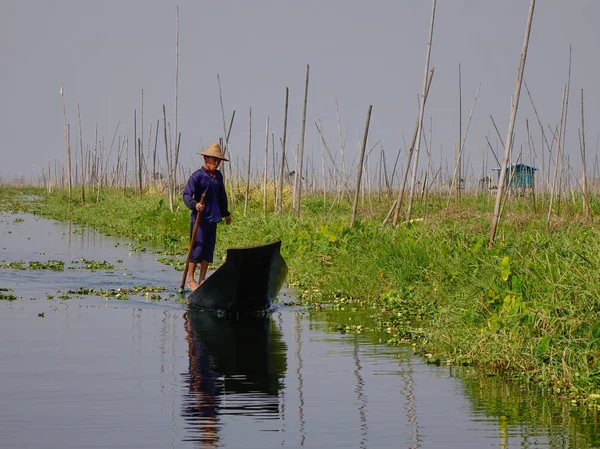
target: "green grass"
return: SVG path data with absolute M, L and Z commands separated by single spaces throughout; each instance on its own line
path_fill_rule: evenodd
M 580 201 L 555 206 L 556 214 L 546 226 L 548 198 L 538 198 L 534 207 L 532 199 L 512 199 L 507 203 L 493 248 L 487 249 L 493 197 L 471 195 L 445 209 L 447 196 L 428 198 L 426 218 L 394 228 L 380 226 L 392 199 L 379 203 L 375 197 L 361 205 L 359 221 L 349 229 L 351 205 L 347 200 L 335 202 L 330 197 L 325 208 L 321 195 L 303 198 L 301 218 L 294 218 L 288 194 L 285 214 L 263 213 L 259 189 L 254 189 L 247 214 L 243 217 L 243 196 L 236 192 L 237 204 L 232 208 L 233 224 L 219 225 L 216 257 L 223 257 L 227 248 L 282 240 L 282 253 L 290 268 L 289 281 L 297 287 L 297 301 L 329 316 L 333 328 L 351 332 L 384 332 L 387 344 L 410 343 L 432 363 L 472 366 L 477 372 L 507 376 L 546 385 L 555 394 L 595 403 L 600 390 L 600 236 L 595 219 L 583 220 Z M 189 241 L 189 212 L 178 197 L 173 214 L 163 194 L 140 194 L 107 189 L 83 205 L 76 194 L 70 200 L 65 191 L 57 190 L 46 196 L 41 190 L 26 192 L 43 196 L 43 200 L 27 202 L 7 191 L 0 193 L 4 209 L 29 210 L 42 215 L 94 227 L 107 234 L 130 237 L 143 245 L 154 246 L 184 259 Z M 416 219 L 424 215 L 419 203 L 412 214 Z M 598 213 L 600 204 L 592 201 L 592 208 Z M 355 316 L 350 325 L 347 312 Z

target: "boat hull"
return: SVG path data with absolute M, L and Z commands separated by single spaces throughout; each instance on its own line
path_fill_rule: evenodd
M 188 296 L 188 303 L 195 308 L 241 314 L 264 311 L 268 310 L 272 304 L 283 284 L 288 270 L 287 265 L 280 253 L 281 241 L 250 247 L 228 249 L 225 263 L 206 279 L 204 283 Z

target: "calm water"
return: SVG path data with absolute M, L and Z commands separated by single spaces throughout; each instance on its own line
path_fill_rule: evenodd
M 256 448 L 286 447 L 295 448 L 537 448 L 598 447 L 596 418 L 569 404 L 549 401 L 524 389 L 495 382 L 464 381 L 449 367 L 431 367 L 405 350 L 370 343 L 368 339 L 331 332 L 321 317 L 283 305 L 266 319 L 238 322 L 188 310 L 185 305 L 175 300 L 181 273 L 156 261 L 157 254 L 133 251 L 128 242 L 64 224 L 26 215 L 0 214 L 0 262 L 64 260 L 65 272 L 0 269 L 0 288 L 13 289 L 18 301 L 0 301 L 0 448 Z M 169 286 L 159 300 L 131 294 L 126 301 L 68 294 L 69 299 L 60 299 L 68 290 L 130 288 L 137 285 Z M 84 258 L 116 265 L 114 270 L 86 271 L 73 262 Z

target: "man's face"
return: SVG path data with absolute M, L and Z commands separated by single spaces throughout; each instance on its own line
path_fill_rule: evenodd
M 204 157 L 205 163 L 205 165 L 208 170 L 213 171 L 217 170 L 221 162 L 222 161 L 218 158 L 210 156 L 206 156 Z

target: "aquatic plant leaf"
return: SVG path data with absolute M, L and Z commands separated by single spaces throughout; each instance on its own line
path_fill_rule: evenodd
M 547 353 L 549 349 L 550 337 L 551 336 L 547 335 L 543 337 L 535 348 L 535 353 L 540 354 L 545 354 Z
M 501 275 L 503 281 L 507 282 L 511 274 L 510 264 L 510 260 L 509 256 L 505 256 L 502 260 L 500 265 L 500 269 Z

